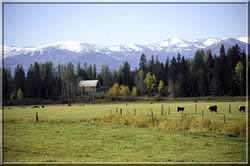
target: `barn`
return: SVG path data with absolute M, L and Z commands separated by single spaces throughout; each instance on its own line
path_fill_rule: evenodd
M 81 91 L 81 96 L 86 95 L 90 98 L 88 99 L 94 99 L 98 85 L 98 80 L 83 80 L 79 82 L 79 87 Z

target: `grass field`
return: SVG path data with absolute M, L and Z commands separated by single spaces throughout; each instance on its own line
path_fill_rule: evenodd
M 75 104 L 71 106 L 63 105 L 46 105 L 45 108 L 32 108 L 32 106 L 16 106 L 4 108 L 4 161 L 21 161 L 54 162 L 58 161 L 77 162 L 99 161 L 114 162 L 168 162 L 183 161 L 187 162 L 198 161 L 204 162 L 223 161 L 239 161 L 244 162 L 246 159 L 245 129 L 246 131 L 245 113 L 238 112 L 238 107 L 246 102 L 202 102 L 198 102 L 196 112 L 194 102 L 144 103 L 87 104 Z M 218 113 L 212 113 L 207 110 L 206 107 L 214 104 L 218 105 Z M 177 106 L 185 106 L 185 113 L 179 113 L 175 110 Z M 34 120 L 38 112 L 39 121 Z M 229 111 L 229 104 L 232 106 Z

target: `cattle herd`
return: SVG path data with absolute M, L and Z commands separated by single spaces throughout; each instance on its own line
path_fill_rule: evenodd
M 210 105 L 212 106 L 207 106 L 207 109 L 211 112 L 217 112 L 218 106 L 216 105 Z M 245 112 L 246 111 L 246 107 L 244 106 L 239 106 L 239 112 Z M 184 107 L 178 106 L 177 107 L 177 112 L 183 112 L 184 111 Z M 43 108 L 46 106 L 42 105 L 40 106 L 36 105 L 31 108 L 39 108 L 39 107 Z
M 214 105 L 210 106 L 207 106 L 207 109 L 211 112 L 217 112 L 218 107 L 216 106 L 218 105 Z M 245 112 L 246 107 L 244 106 L 239 106 L 239 112 Z M 183 112 L 184 111 L 184 107 L 182 107 L 178 106 L 177 108 L 177 112 Z

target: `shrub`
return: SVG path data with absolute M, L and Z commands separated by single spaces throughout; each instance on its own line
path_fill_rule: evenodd
M 163 81 L 161 79 L 158 86 L 158 91 L 161 96 L 163 94 L 164 86 L 165 86 Z
M 119 94 L 122 96 L 128 96 L 130 92 L 128 86 L 122 85 L 121 84 Z
M 19 99 L 19 100 L 23 99 L 23 93 L 21 89 L 19 88 L 17 91 L 17 99 Z
M 134 97 L 138 96 L 137 95 L 137 91 L 136 87 L 133 87 L 132 90 L 131 95 Z
M 183 131 L 200 132 L 218 134 L 225 134 L 235 136 L 240 136 L 245 137 L 246 135 L 246 123 L 244 122 L 239 123 L 238 121 L 231 121 L 227 123 L 224 124 L 223 122 L 219 121 L 213 121 L 210 119 L 206 119 L 208 118 L 203 119 L 199 117 L 183 115 L 183 120 L 177 119 L 158 119 L 154 118 L 154 121 L 152 121 L 151 117 L 144 115 L 136 115 L 124 112 L 122 116 L 118 113 L 120 112 L 113 114 L 100 118 L 95 119 L 95 122 L 100 123 L 104 123 L 112 125 L 121 125 L 132 126 L 140 128 L 156 127 L 162 129 L 172 131 Z
M 118 83 L 114 83 L 114 85 L 108 90 L 107 95 L 108 96 L 114 97 L 119 95 L 119 91 L 120 87 Z
M 240 123 L 238 122 L 232 122 L 230 123 L 226 123 L 224 126 L 224 133 L 230 135 L 236 136 L 240 136 L 245 137 L 246 135 L 246 126 L 245 122 Z

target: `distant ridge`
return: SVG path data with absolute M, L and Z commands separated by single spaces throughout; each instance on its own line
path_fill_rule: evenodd
M 218 54 L 220 48 L 223 43 L 226 50 L 236 44 L 238 44 L 241 49 L 244 50 L 246 49 L 246 38 L 242 37 L 237 39 L 233 38 L 228 38 L 224 39 L 214 38 L 201 39 L 190 41 L 185 40 L 178 38 L 171 38 L 158 42 L 150 44 L 144 45 L 137 44 L 119 45 L 102 46 L 94 44 L 81 42 L 70 41 L 62 42 L 58 42 L 38 47 L 23 48 L 14 46 L 4 46 L 4 65 L 9 68 L 14 69 L 17 64 L 22 64 L 25 70 L 28 68 L 30 64 L 37 62 L 42 63 L 50 61 L 54 63 L 55 65 L 60 64 L 66 64 L 70 62 L 74 64 L 81 63 L 96 64 L 99 69 L 102 64 L 108 65 L 111 69 L 115 69 L 119 67 L 124 61 L 128 61 L 131 65 L 132 69 L 138 66 L 140 55 L 143 53 L 147 56 L 148 60 L 152 55 L 157 56 L 160 61 L 165 61 L 167 57 L 170 58 L 177 55 L 178 52 L 187 58 L 191 58 L 194 54 L 197 49 L 202 49 L 206 50 L 210 49 L 214 54 Z

